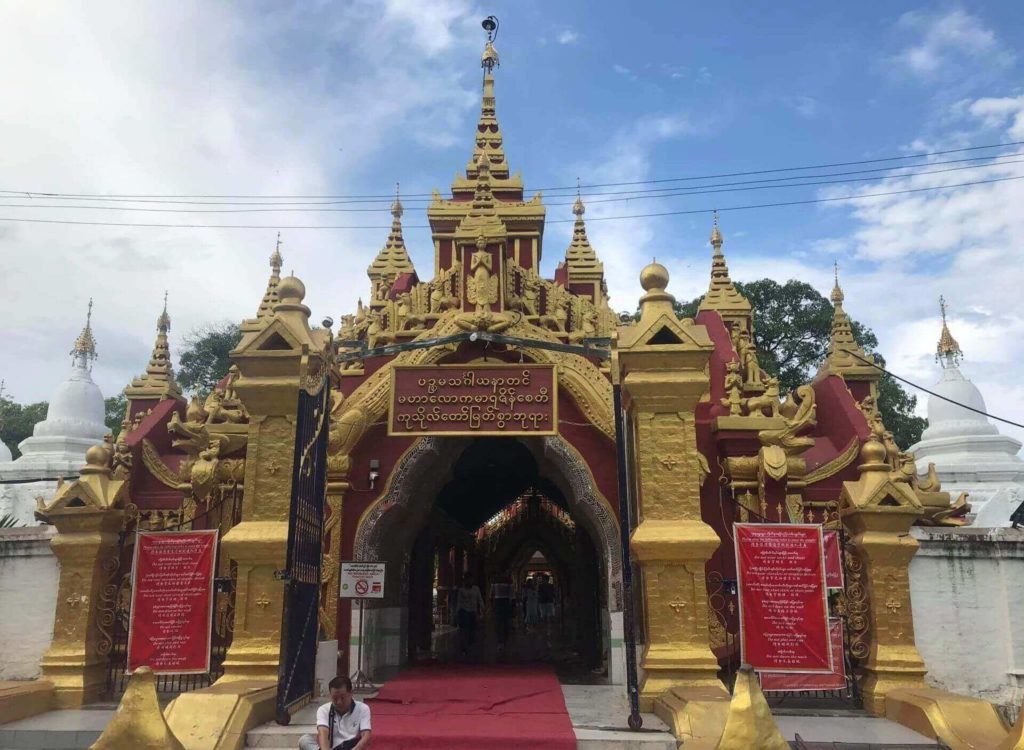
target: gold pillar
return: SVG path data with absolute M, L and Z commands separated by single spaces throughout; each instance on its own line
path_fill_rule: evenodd
M 641 707 L 649 711 L 655 700 L 671 688 L 705 688 L 725 692 L 717 675 L 720 665 L 710 649 L 705 564 L 720 543 L 717 533 L 701 519 L 700 488 L 705 473 L 696 442 L 694 408 L 708 389 L 707 365 L 712 347 L 704 327 L 681 322 L 673 312 L 674 298 L 665 291 L 669 277 L 664 267 L 654 263 L 643 270 L 640 281 L 647 292 L 641 300 L 641 319 L 636 325 L 620 330 L 616 344 L 619 376 L 628 399 L 627 428 L 634 434 L 638 524 L 631 539 L 633 553 L 641 565 L 647 629 L 642 665 L 646 675 L 640 691 Z
M 860 680 L 866 709 L 878 716 L 885 716 L 886 693 L 898 688 L 922 688 L 927 670 L 915 644 L 909 585 L 909 563 L 919 545 L 909 532 L 910 527 L 924 512 L 910 485 L 892 478 L 885 447 L 872 437 L 862 446 L 861 453 L 860 478 L 854 482 L 844 482 L 841 499 L 841 517 L 850 534 L 850 551 L 863 567 L 868 608 L 868 628 L 863 637 L 868 639 L 868 654 Z
M 234 388 L 250 416 L 241 521 L 224 536 L 221 549 L 237 567 L 233 639 L 224 662 L 225 677 L 276 681 L 278 674 L 284 587 L 274 572 L 286 568 L 288 525 L 294 457 L 295 425 L 299 389 L 307 378 L 323 372 L 323 358 L 328 334 L 324 331 L 312 332 L 309 327 L 309 309 L 301 304 L 305 294 L 304 284 L 293 276 L 281 280 L 277 289 L 280 300 L 259 328 L 246 333 L 231 355 L 240 372 Z
M 102 595 L 118 565 L 119 535 L 124 525 L 124 501 L 127 495 L 127 482 L 112 478 L 110 452 L 105 446 L 93 446 L 87 452 L 80 479 L 60 486 L 49 505 L 39 501 L 38 518 L 53 524 L 58 532 L 51 542 L 60 570 L 53 639 L 41 663 L 41 679 L 55 685 L 55 709 L 77 708 L 100 699 L 105 689 L 110 634 L 100 628 L 100 606 Z

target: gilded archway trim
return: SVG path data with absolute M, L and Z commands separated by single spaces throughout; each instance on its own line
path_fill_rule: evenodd
M 402 352 L 380 369 L 374 373 L 347 398 L 336 404 L 335 422 L 345 427 L 332 453 L 342 455 L 349 454 L 368 425 L 385 417 L 388 407 L 391 371 L 394 365 L 430 365 L 438 362 L 456 350 L 452 344 Z M 558 371 L 559 383 L 570 395 L 588 421 L 610 439 L 614 441 L 614 431 L 611 383 L 598 367 L 580 355 L 537 348 L 524 348 L 522 353 L 534 363 L 555 364 Z M 551 332 L 528 323 L 521 319 L 503 332 L 508 335 L 559 343 L 559 339 Z M 440 319 L 435 327 L 417 339 L 441 337 L 463 331 L 456 323 L 456 313 L 450 313 Z

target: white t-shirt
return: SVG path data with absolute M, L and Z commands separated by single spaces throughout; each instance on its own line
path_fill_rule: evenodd
M 456 610 L 477 613 L 484 608 L 484 602 L 479 588 L 474 584 L 471 588 L 460 586 L 457 591 L 457 599 Z
M 352 710 L 343 715 L 335 709 L 334 718 L 333 747 L 337 747 L 346 741 L 356 738 L 361 731 L 371 731 L 371 713 L 369 708 L 364 702 L 354 701 Z M 317 714 L 317 726 L 329 727 L 329 717 L 332 704 L 327 703 L 319 707 Z

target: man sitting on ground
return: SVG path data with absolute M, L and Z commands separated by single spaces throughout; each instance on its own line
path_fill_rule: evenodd
M 348 677 L 338 676 L 330 681 L 329 688 L 331 701 L 321 706 L 317 712 L 317 736 L 305 735 L 300 738 L 299 750 L 364 750 L 369 747 L 371 732 L 371 715 L 369 707 L 363 702 L 355 701 L 352 694 L 352 682 Z

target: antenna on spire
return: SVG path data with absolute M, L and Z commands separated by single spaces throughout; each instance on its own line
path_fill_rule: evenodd
M 496 39 L 497 31 L 498 33 L 499 22 L 496 16 L 490 15 L 484 19 L 481 25 L 488 34 L 488 42 L 492 42 Z
M 484 51 L 481 57 L 481 66 L 485 71 L 485 75 L 492 73 L 494 67 L 500 66 L 499 59 L 496 51 L 493 46 L 493 42 L 496 38 L 499 26 L 499 20 L 492 15 L 485 18 L 481 25 L 487 33 L 487 40 Z
M 840 286 L 839 285 L 838 274 L 838 261 L 834 259 L 834 282 L 836 287 Z
M 943 324 L 945 325 L 947 321 L 946 314 L 947 312 L 946 303 L 944 299 L 944 296 L 940 295 L 940 300 L 939 298 L 941 315 Z

